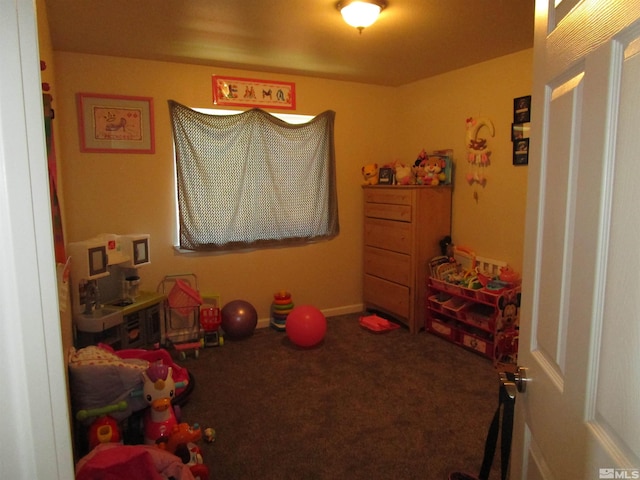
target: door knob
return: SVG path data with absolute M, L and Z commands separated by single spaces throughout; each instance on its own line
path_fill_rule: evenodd
M 517 392 L 523 393 L 526 392 L 526 383 L 530 380 L 527 376 L 527 368 L 518 366 L 516 372 L 509 374 L 502 372 L 499 373 L 500 382 L 511 399 L 515 398 Z

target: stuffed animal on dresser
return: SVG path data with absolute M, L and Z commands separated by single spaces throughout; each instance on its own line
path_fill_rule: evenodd
M 364 180 L 364 185 L 374 185 L 378 184 L 379 178 L 379 169 L 377 163 L 371 163 L 373 164 L 368 164 L 362 167 L 362 173 Z
M 421 165 L 424 169 L 424 179 L 423 183 L 426 185 L 438 185 L 446 180 L 446 176 L 444 172 L 445 164 L 443 159 L 439 157 L 433 156 L 434 157 L 429 157 L 423 161 Z
M 398 162 L 395 166 L 395 173 L 396 183 L 399 185 L 411 185 L 415 183 L 413 172 L 411 166 L 404 165 L 403 163 Z

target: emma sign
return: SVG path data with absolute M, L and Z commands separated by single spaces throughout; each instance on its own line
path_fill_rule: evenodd
M 264 80 L 239 78 L 235 77 L 218 76 L 214 75 L 212 78 L 213 88 L 213 96 L 214 104 L 222 106 L 244 106 L 266 108 L 295 109 L 296 105 L 295 92 L 295 83 L 289 82 L 280 82 Z

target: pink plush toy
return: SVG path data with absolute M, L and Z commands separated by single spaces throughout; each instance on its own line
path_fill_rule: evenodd
M 438 185 L 446 179 L 446 175 L 444 173 L 444 161 L 442 158 L 434 156 L 426 159 L 420 164 L 424 169 L 424 177 L 423 184 L 428 185 Z
M 396 183 L 399 185 L 410 185 L 415 183 L 413 172 L 411 167 L 398 162 L 395 166 L 395 173 Z

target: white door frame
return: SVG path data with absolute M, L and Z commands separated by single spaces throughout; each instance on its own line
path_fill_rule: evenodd
M 42 97 L 35 4 L 29 0 L 0 0 L 0 135 L 0 362 L 3 366 L 3 392 L 0 396 L 0 429 L 4 439 L 0 453 L 0 477 L 16 479 L 55 479 L 66 480 L 74 478 L 67 390 L 57 296 L 56 268 L 54 255 Z

